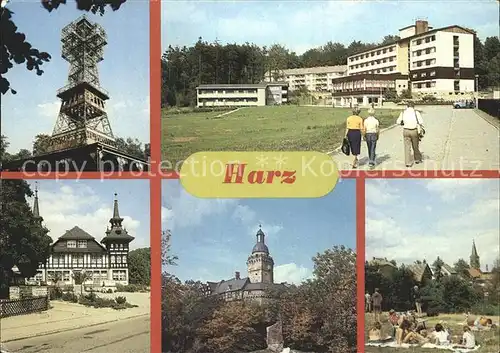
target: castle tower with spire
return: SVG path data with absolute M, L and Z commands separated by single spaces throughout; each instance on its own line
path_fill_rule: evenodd
M 470 257 L 470 267 L 476 269 L 480 269 L 480 258 L 477 251 L 474 239 L 473 241 L 472 250 Z
M 117 194 L 115 193 L 113 212 L 113 216 L 109 221 L 111 227 L 107 228 L 105 237 L 100 241 L 106 247 L 110 271 L 108 273 L 108 279 L 116 281 L 128 281 L 128 263 L 129 243 L 134 240 L 134 237 L 130 236 L 122 224 L 123 218 L 120 217 L 118 203 Z
M 249 279 L 251 283 L 274 283 L 274 259 L 270 256 L 268 247 L 265 243 L 265 235 L 260 226 L 256 236 L 256 243 L 253 248 L 251 254 L 248 258 L 247 263 L 247 267 Z

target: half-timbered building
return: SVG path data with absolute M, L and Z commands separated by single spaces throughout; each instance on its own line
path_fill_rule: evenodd
M 51 245 L 51 253 L 46 262 L 41 264 L 35 277 L 29 280 L 31 282 L 68 285 L 79 284 L 83 281 L 85 285 L 91 285 L 101 287 L 112 287 L 118 284 L 128 285 L 128 261 L 129 245 L 134 239 L 122 225 L 123 219 L 119 214 L 118 201 L 115 195 L 113 214 L 104 236 L 100 242 L 94 237 L 79 226 L 75 226 L 68 230 Z M 38 191 L 35 190 L 33 213 L 38 222 L 42 223 L 43 219 L 39 213 Z

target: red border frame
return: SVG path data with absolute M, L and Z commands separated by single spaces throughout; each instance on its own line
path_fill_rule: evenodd
M 356 243 L 357 291 L 357 306 L 356 310 L 357 314 L 357 352 L 364 352 L 365 340 L 365 307 L 364 302 L 365 280 L 365 177 L 360 177 L 356 179 Z
M 151 280 L 150 303 L 151 312 L 150 325 L 150 353 L 161 353 L 161 347 L 162 343 L 161 334 L 162 333 L 161 292 L 161 177 L 160 173 L 151 173 L 150 188 L 151 216 L 150 223 L 151 271 Z M 150 132 L 151 154 L 151 170 L 156 172 L 161 158 L 161 50 L 161 0 L 150 0 Z
M 150 340 L 150 353 L 161 353 L 162 346 L 161 276 L 161 192 L 163 179 L 179 179 L 178 173 L 159 169 L 161 158 L 161 29 L 161 0 L 150 0 L 149 4 L 150 20 L 150 133 L 151 155 L 151 168 L 149 172 L 135 173 L 129 172 L 115 173 L 108 175 L 95 172 L 76 173 L 40 175 L 34 173 L 16 172 L 0 172 L 0 179 L 150 179 L 150 245 L 151 249 Z M 447 170 L 427 171 L 403 170 L 369 171 L 352 170 L 348 171 L 340 171 L 340 178 L 356 178 L 356 223 L 357 311 L 357 352 L 364 352 L 365 336 L 364 291 L 365 285 L 365 180 L 373 178 L 393 179 L 398 178 L 404 179 L 415 178 L 421 179 L 434 178 L 500 178 L 500 170 L 471 170 L 467 171 Z

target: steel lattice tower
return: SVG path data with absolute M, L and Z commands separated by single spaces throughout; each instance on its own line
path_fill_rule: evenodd
M 69 62 L 70 66 L 67 85 L 57 91 L 57 95 L 62 101 L 58 117 L 51 137 L 49 150 L 53 152 L 90 144 L 98 142 L 113 147 L 115 146 L 115 140 L 105 108 L 105 101 L 109 99 L 108 93 L 100 86 L 98 68 L 97 64 L 103 60 L 104 47 L 107 43 L 107 37 L 105 31 L 99 24 L 90 22 L 84 15 L 63 28 L 61 37 L 62 47 L 62 58 Z

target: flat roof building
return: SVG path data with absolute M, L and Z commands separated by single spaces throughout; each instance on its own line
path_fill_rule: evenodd
M 282 105 L 281 104 L 287 103 L 288 91 L 288 84 L 285 82 L 266 82 L 255 84 L 211 84 L 201 85 L 196 88 L 197 92 L 197 107 L 223 107 L 232 106 L 236 107 L 251 106 Z
M 475 91 L 474 62 L 474 42 L 475 32 L 456 25 L 435 29 L 429 26 L 427 21 L 419 20 L 413 25 L 400 29 L 399 34 L 400 39 L 392 43 L 385 44 L 348 57 L 347 74 L 350 79 L 338 78 L 332 79 L 334 100 L 334 104 L 350 105 L 356 103 L 370 104 L 374 102 L 380 104 L 384 89 L 393 89 L 399 93 L 404 89 L 409 89 L 414 98 L 430 95 L 447 100 L 455 100 L 459 96 L 473 96 Z M 361 78 L 364 83 L 359 87 Z M 375 92 L 378 86 L 380 92 Z M 382 75 L 387 75 L 385 80 Z
M 315 92 L 332 92 L 332 79 L 339 77 L 345 76 L 347 72 L 347 65 L 339 65 L 337 66 L 325 66 L 304 68 L 300 68 L 280 70 L 278 74 L 274 73 L 268 71 L 265 75 L 265 81 L 269 82 L 280 81 L 284 81 L 288 83 L 290 91 L 298 90 L 303 87 L 307 88 L 308 91 Z

